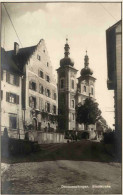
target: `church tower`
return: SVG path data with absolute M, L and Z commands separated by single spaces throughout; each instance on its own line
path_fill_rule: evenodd
M 68 39 L 66 39 L 66 43 L 64 48 L 65 52 L 64 55 L 65 55 L 63 59 L 60 60 L 60 66 L 57 70 L 58 78 L 58 100 L 59 116 L 59 120 L 58 122 L 59 128 L 61 131 L 70 130 L 75 130 L 76 126 L 75 107 L 76 94 L 77 88 L 77 84 L 76 77 L 77 71 L 74 67 L 74 63 L 72 59 L 69 57 L 70 53 L 69 52 L 70 48 L 68 43 Z
M 89 68 L 89 58 L 87 54 L 87 50 L 86 53 L 86 54 L 84 58 L 84 67 L 81 71 L 80 73 L 80 77 L 78 78 L 77 93 L 77 97 L 76 102 L 77 104 L 80 103 L 84 104 L 85 99 L 89 97 L 91 97 L 94 101 L 95 99 L 95 79 L 96 81 L 95 77 L 91 76 L 93 75 L 93 71 Z M 85 130 L 84 124 L 81 125 L 77 124 L 77 129 L 80 130 Z M 89 125 L 89 129 L 92 130 L 96 129 L 95 128 L 95 125 Z

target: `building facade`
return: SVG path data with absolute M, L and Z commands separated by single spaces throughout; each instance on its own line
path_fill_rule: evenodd
M 37 45 L 31 47 L 23 48 L 19 48 L 19 44 L 15 42 L 14 45 L 14 50 L 3 52 L 2 53 L 2 85 L 1 89 L 2 91 L 1 95 L 2 99 L 2 115 L 1 119 L 3 128 L 6 125 L 11 131 L 15 129 L 31 130 L 51 131 L 55 131 L 58 127 L 57 123 L 58 107 L 58 103 L 57 87 L 55 77 L 54 77 L 51 63 L 45 43 L 45 42 L 42 38 Z M 14 120 L 16 114 L 16 127 L 11 125 L 11 117 L 7 117 L 7 109 L 12 115 Z M 6 56 L 9 57 L 6 63 L 3 61 L 6 61 Z
M 96 79 L 92 76 L 93 72 L 89 67 L 89 58 L 86 52 L 84 63 L 85 67 L 81 70 L 80 76 L 77 80 L 77 72 L 78 70 L 74 67 L 74 63 L 72 59 L 69 56 L 69 52 L 70 48 L 68 42 L 66 39 L 66 43 L 64 48 L 65 52 L 64 54 L 65 54 L 64 58 L 60 60 L 60 66 L 57 70 L 58 76 L 58 98 L 59 118 L 59 128 L 64 131 L 65 130 L 85 130 L 85 128 L 84 124 L 80 125 L 76 123 L 76 113 L 75 108 L 78 103 L 80 103 L 84 104 L 84 100 L 89 97 L 93 98 L 95 101 L 95 81 Z M 93 134 L 95 130 L 95 125 L 89 125 L 89 129 L 92 133 L 90 134 Z
M 122 57 L 121 53 L 122 49 L 122 43 L 121 45 L 122 39 L 122 22 L 121 20 L 106 30 L 106 35 L 107 53 L 107 63 L 108 73 L 107 86 L 109 90 L 114 90 L 114 99 L 115 117 L 115 129 L 120 147 L 119 150 L 121 155 L 122 136 L 122 95 L 121 84 L 122 80 L 121 78 L 122 70 L 121 66 L 122 62 Z
M 4 132 L 4 129 L 7 128 L 8 134 L 11 137 L 19 138 L 23 138 L 23 125 L 22 108 L 21 93 L 22 81 L 22 77 L 23 75 L 18 68 L 12 59 L 10 59 L 6 52 L 2 47 L 1 52 L 1 76 L 1 132 Z

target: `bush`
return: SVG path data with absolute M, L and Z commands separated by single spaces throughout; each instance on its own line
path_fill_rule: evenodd
M 113 131 L 114 132 L 104 133 L 103 136 L 103 142 L 106 144 L 115 144 L 115 132 Z

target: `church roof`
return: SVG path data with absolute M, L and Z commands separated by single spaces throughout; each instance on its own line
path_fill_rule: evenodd
M 69 52 L 70 48 L 68 43 L 68 39 L 66 39 L 66 43 L 64 48 L 65 52 L 64 55 L 65 53 L 65 57 L 64 58 L 60 60 L 60 65 L 61 67 L 69 65 L 73 67 L 74 65 L 74 63 L 73 58 L 72 60 L 69 56 L 70 53 Z

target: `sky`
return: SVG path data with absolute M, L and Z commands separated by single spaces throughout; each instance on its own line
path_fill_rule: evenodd
M 102 110 L 102 115 L 106 120 L 109 126 L 113 129 L 114 119 L 114 91 L 107 89 L 107 69 L 106 46 L 106 30 L 111 26 L 121 19 L 121 3 L 60 3 L 56 3 L 4 3 L 12 21 L 19 37 L 21 41 L 22 45 L 20 44 L 10 21 L 5 10 L 5 8 L 2 4 L 2 31 L 1 35 L 2 37 L 1 42 L 3 47 L 7 50 L 13 49 L 15 41 L 19 43 L 21 47 L 26 47 L 30 46 L 35 45 L 43 38 L 46 44 L 56 78 L 57 78 L 56 69 L 60 66 L 59 62 L 64 56 L 64 48 L 66 37 L 68 38 L 68 42 L 70 47 L 70 56 L 74 61 L 74 66 L 78 71 L 77 77 L 79 77 L 81 69 L 84 67 L 84 57 L 87 49 L 89 60 L 89 66 L 94 72 L 93 76 L 97 79 L 96 81 L 95 92 L 96 100 L 99 104 L 99 108 Z

